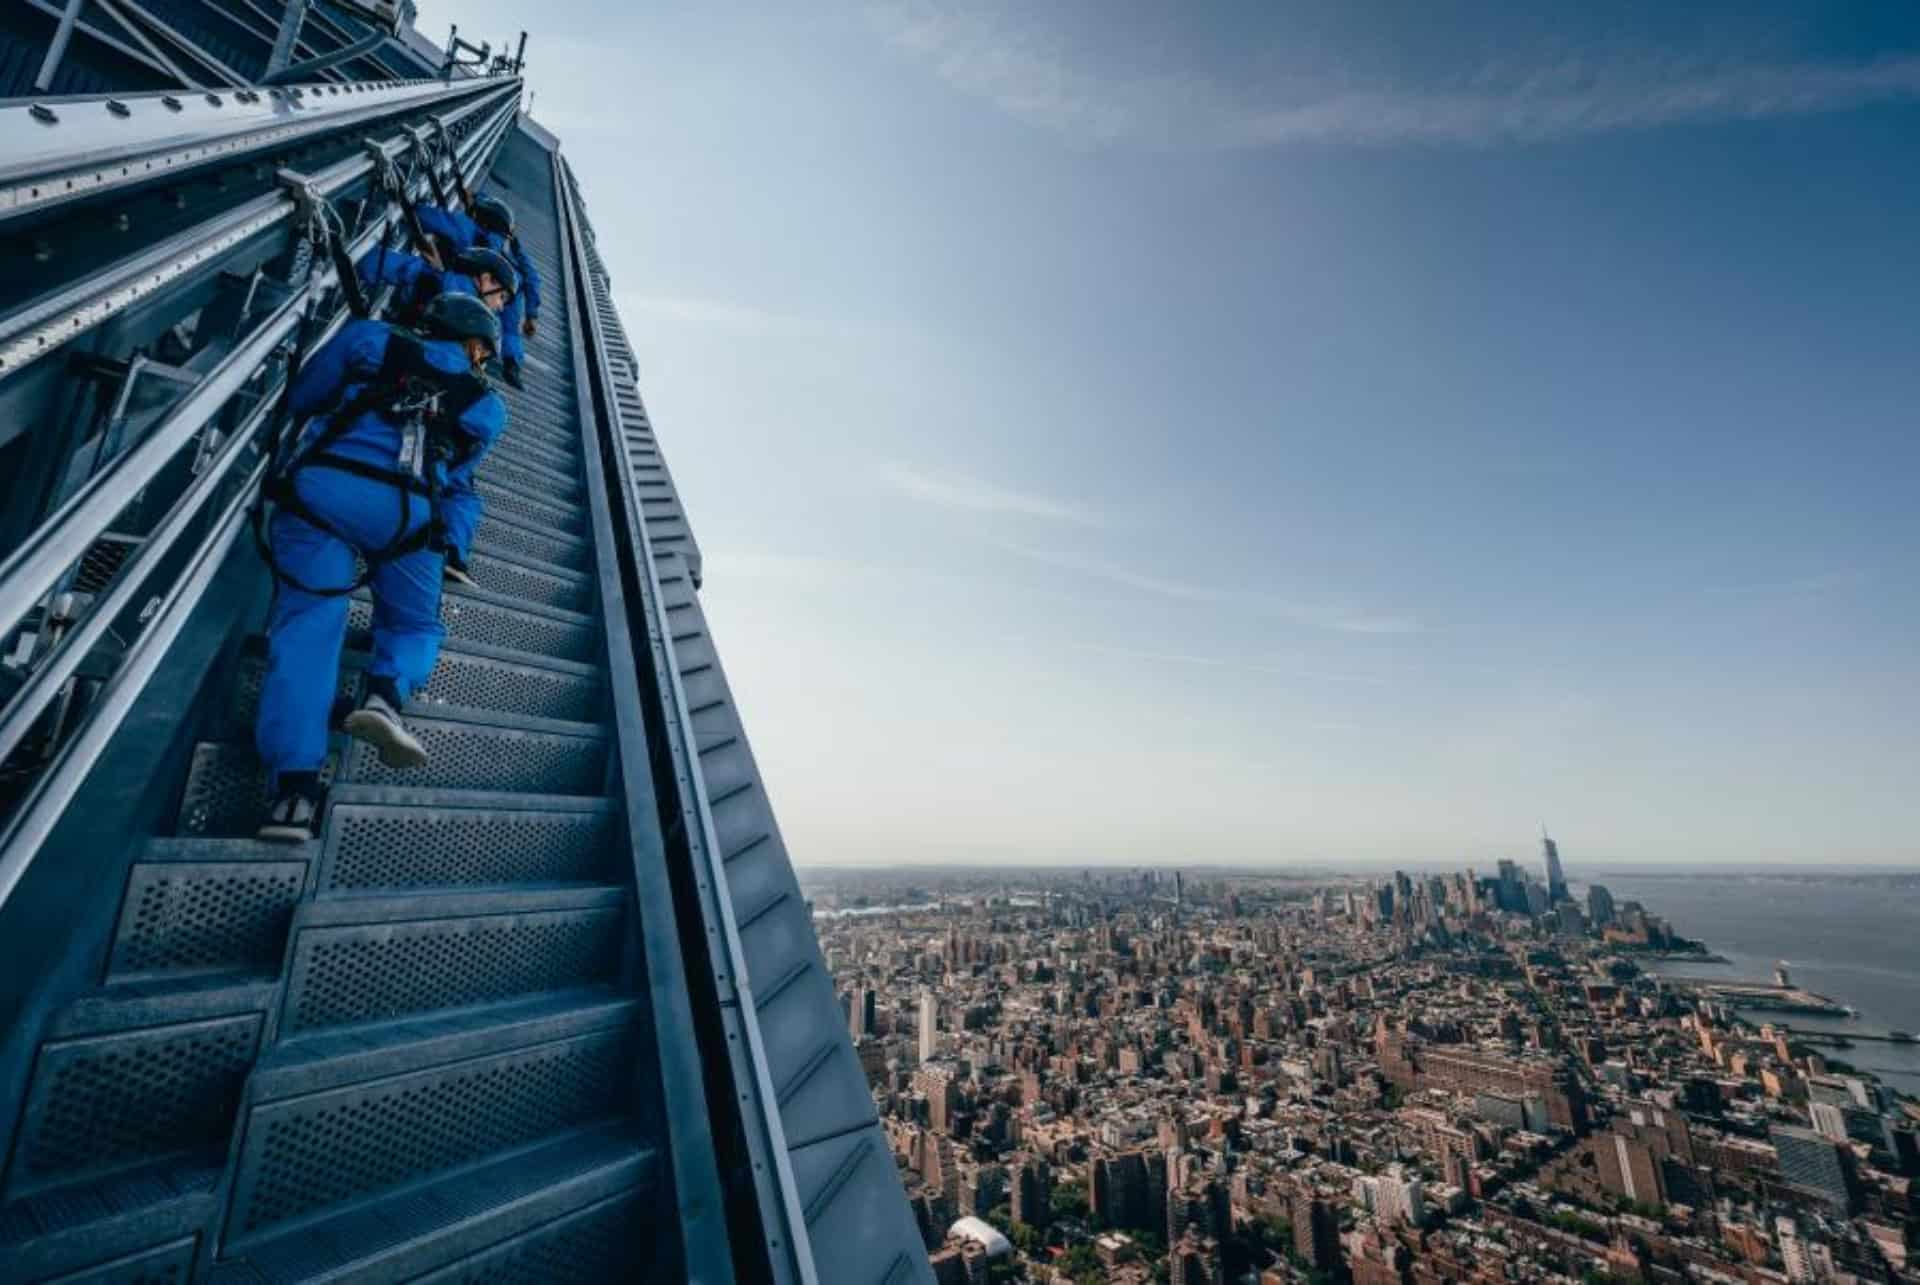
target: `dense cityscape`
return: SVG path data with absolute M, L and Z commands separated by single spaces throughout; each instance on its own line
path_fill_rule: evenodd
M 1712 958 L 1654 912 L 1595 883 L 1571 888 L 1554 841 L 1545 838 L 1539 872 L 1502 860 L 1494 871 L 1363 879 L 1138 870 L 830 873 L 807 877 L 822 947 L 940 1282 L 1404 1285 L 1521 1280 L 1779 1282 L 1920 1281 L 1908 1250 L 1919 1224 L 1920 1102 L 1853 1068 L 1791 1018 L 1846 1011 L 1796 986 L 1785 964 L 1771 978 L 1709 983 L 1659 975 L 1660 960 Z

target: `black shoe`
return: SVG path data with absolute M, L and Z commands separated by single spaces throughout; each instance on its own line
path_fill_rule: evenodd
M 521 363 L 509 360 L 502 363 L 502 372 L 505 382 L 516 390 L 524 389 Z
M 348 735 L 376 747 L 383 765 L 394 768 L 415 768 L 424 766 L 429 761 L 425 748 L 407 729 L 399 713 L 399 700 L 390 683 L 376 679 L 370 679 L 368 693 L 359 707 L 344 720 L 344 729 Z
M 281 773 L 277 794 L 256 834 L 259 839 L 273 842 L 300 843 L 314 840 L 318 835 L 325 802 L 325 789 L 319 785 L 318 773 Z
M 477 583 L 465 561 L 450 550 L 445 554 L 443 568 L 443 577 L 446 582 L 468 587 L 477 587 Z

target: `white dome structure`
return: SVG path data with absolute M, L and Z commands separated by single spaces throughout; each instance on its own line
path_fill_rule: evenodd
M 1011 1255 L 1014 1249 L 1006 1236 L 981 1218 L 967 1215 L 955 1221 L 949 1229 L 949 1237 L 957 1236 L 980 1244 L 985 1250 L 988 1257 L 993 1259 Z

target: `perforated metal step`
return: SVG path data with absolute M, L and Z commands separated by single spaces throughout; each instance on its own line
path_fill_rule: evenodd
M 416 693 L 408 708 L 414 712 L 432 714 L 437 706 L 456 706 L 463 709 L 579 721 L 596 718 L 605 684 L 599 667 L 468 639 L 454 639 L 445 644 L 427 687 Z M 222 729 L 223 739 L 252 740 L 266 666 L 263 640 L 257 639 L 237 661 Z M 363 647 L 354 647 L 343 654 L 336 697 L 350 705 L 357 704 L 364 694 L 364 670 L 372 657 Z M 349 643 L 364 643 L 366 639 L 350 638 Z
M 393 768 L 384 764 L 371 744 L 350 740 L 341 761 L 341 781 L 409 785 L 440 788 L 597 795 L 603 792 L 609 752 L 608 735 L 601 725 L 495 714 L 470 718 L 455 710 L 435 718 L 409 714 L 406 725 L 428 754 L 429 762 L 421 768 Z
M 610 801 L 601 798 L 349 785 L 334 791 L 323 835 L 316 886 L 321 893 L 537 883 L 601 882 L 616 871 L 621 829 L 618 811 Z
M 474 484 L 476 492 L 483 498 L 487 512 L 501 514 L 526 524 L 570 532 L 584 531 L 587 519 L 580 506 L 555 499 L 542 499 L 522 491 L 512 489 L 477 476 Z
M 361 742 L 338 742 L 322 778 L 328 781 L 405 785 L 415 787 L 597 796 L 603 792 L 609 753 L 607 733 L 600 725 L 494 715 L 489 722 L 473 722 L 464 717 L 425 717 L 410 713 L 406 723 L 431 756 L 425 768 L 395 769 L 382 764 L 373 748 Z M 237 837 L 251 834 L 267 801 L 267 774 L 252 746 L 234 742 L 203 742 L 194 749 L 178 823 L 182 836 Z
M 489 453 L 476 472 L 476 477 L 492 485 L 516 489 L 534 498 L 565 505 L 577 505 L 582 498 L 579 480 L 521 460 L 505 452 Z
M 618 887 L 577 886 L 550 889 L 324 899 L 304 904 L 295 916 L 285 997 L 277 1033 L 282 1040 L 332 1026 L 377 1021 L 613 982 L 620 964 L 626 893 Z
M 243 1081 L 259 1050 L 270 987 L 208 987 L 168 992 L 129 986 L 101 993 L 69 1006 L 55 1022 L 36 1059 L 17 1140 L 0 1197 L 8 1202 L 73 1183 L 94 1183 L 152 1168 L 217 1161 L 233 1121 Z
M 260 1076 L 246 1120 L 224 1240 L 227 1256 L 250 1251 L 270 1233 L 302 1219 L 542 1141 L 569 1130 L 625 1114 L 630 1108 L 631 1028 L 625 1024 L 541 1043 L 503 1048 L 432 1067 L 273 1100 L 262 1100 L 274 1081 Z M 495 1030 L 477 1036 L 512 1034 Z
M 554 445 L 554 439 L 534 436 L 530 434 L 509 435 L 501 439 L 489 453 L 488 460 L 499 459 L 536 468 L 552 474 L 577 486 L 580 480 L 580 468 L 577 456 Z
M 475 549 L 469 559 L 469 569 L 481 589 L 537 605 L 584 613 L 592 611 L 594 606 L 594 588 L 584 575 L 556 564 L 545 562 L 529 553 L 509 556 L 502 552 L 489 552 L 483 547 Z
M 0 1281 L 109 1282 L 185 1282 L 198 1230 L 208 1224 L 216 1209 L 215 1190 L 221 1170 L 211 1165 L 195 1167 L 162 1165 L 94 1183 L 61 1187 L 0 1207 Z
M 219 972 L 278 973 L 293 909 L 308 885 L 310 854 L 306 849 L 239 839 L 161 839 L 148 842 L 130 872 L 108 970 L 108 981 L 131 981 Z
M 533 608 L 506 595 L 483 589 L 449 589 L 442 597 L 441 617 L 450 639 L 483 642 L 531 654 L 573 661 L 588 661 L 597 658 L 598 644 L 593 617 L 552 607 Z M 349 630 L 368 631 L 372 620 L 372 597 L 356 596 L 349 602 Z
M 590 547 L 578 533 L 530 526 L 514 519 L 512 515 L 488 514 L 475 535 L 474 548 L 475 553 L 494 553 L 505 559 L 548 564 L 577 572 L 585 567 L 591 556 Z
M 595 1282 L 639 1278 L 626 1271 L 658 1183 L 656 1155 L 620 1128 L 602 1128 L 564 1135 L 465 1172 L 349 1209 L 294 1232 L 253 1243 L 242 1260 L 221 1264 L 209 1278 L 210 1285 L 284 1285 L 311 1280 L 478 1282 L 482 1281 Z

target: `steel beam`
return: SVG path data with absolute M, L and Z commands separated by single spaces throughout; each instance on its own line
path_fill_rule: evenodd
M 31 105 L 0 106 L 0 222 L 68 201 L 166 176 L 178 176 L 210 163 L 230 163 L 255 150 L 283 147 L 308 136 L 335 130 L 429 103 L 456 102 L 490 88 L 479 82 L 462 86 L 452 96 L 439 81 L 423 80 L 390 84 L 319 85 L 278 88 L 265 93 L 183 97 L 157 93 L 59 103 L 51 125 L 34 119 Z
M 376 31 L 356 42 L 341 48 L 286 67 L 277 72 L 270 71 L 261 83 L 270 85 L 284 83 L 352 61 L 375 49 L 388 38 L 382 33 Z
M 288 0 L 281 15 L 275 39 L 264 70 L 262 83 L 275 83 L 277 75 L 288 68 L 308 8 L 309 0 Z
M 78 20 L 75 25 L 76 32 L 128 59 L 164 76 L 171 74 L 164 65 L 154 60 L 139 48 L 129 44 L 87 20 Z M 26 4 L 57 22 L 62 18 L 62 9 L 48 0 L 23 0 Z
M 44 58 L 35 82 L 36 91 L 45 92 L 50 88 L 59 65 L 63 58 L 85 0 L 67 0 L 63 10 L 53 39 Z
M 121 14 L 118 7 L 122 6 L 161 35 L 188 57 L 222 78 L 229 87 L 243 87 L 249 83 L 247 78 L 210 54 L 156 15 L 147 10 L 136 0 L 94 0 L 145 43 L 134 24 Z M 154 51 L 156 57 L 166 61 L 158 52 Z M 189 82 L 190 87 L 199 87 Z

